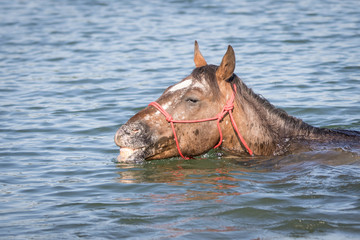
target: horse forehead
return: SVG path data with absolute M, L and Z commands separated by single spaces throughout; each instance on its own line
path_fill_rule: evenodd
M 205 92 L 209 90 L 209 86 L 207 82 L 204 80 L 198 81 L 200 80 L 196 81 L 195 81 L 192 86 L 194 88 L 198 88 L 204 91 Z
M 204 92 L 207 91 L 209 86 L 208 86 L 207 82 L 203 79 L 196 79 L 189 77 L 191 78 L 187 78 L 180 82 L 174 85 L 170 88 L 169 87 L 168 92 L 173 92 L 190 89 L 193 88 L 197 88 L 204 91 Z
M 181 82 L 174 85 L 167 91 L 169 92 L 173 92 L 185 89 L 189 87 L 193 84 L 193 79 L 191 78 L 187 78 L 189 79 L 186 79 L 182 81 Z

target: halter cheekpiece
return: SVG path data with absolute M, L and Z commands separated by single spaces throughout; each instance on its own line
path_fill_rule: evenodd
M 195 123 L 211 121 L 217 121 L 217 127 L 219 131 L 220 137 L 219 143 L 213 148 L 219 147 L 222 143 L 223 139 L 223 136 L 220 125 L 220 121 L 224 118 L 226 114 L 229 114 L 232 125 L 242 144 L 250 155 L 253 156 L 253 153 L 244 140 L 239 131 L 236 124 L 232 114 L 232 111 L 234 107 L 234 103 L 236 91 L 236 86 L 234 83 L 233 88 L 233 93 L 224 106 L 221 112 L 214 117 L 205 119 L 193 120 L 174 120 L 170 114 L 159 104 L 156 102 L 152 102 L 148 105 L 154 107 L 164 115 L 166 120 L 170 123 L 174 136 L 178 152 L 182 158 L 186 160 L 190 158 L 183 155 L 181 151 L 178 139 L 175 130 L 174 123 Z

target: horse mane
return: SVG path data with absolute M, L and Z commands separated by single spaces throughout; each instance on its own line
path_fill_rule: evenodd
M 232 84 L 234 82 L 237 89 L 237 99 L 241 101 L 245 101 L 255 108 L 257 113 L 261 115 L 261 118 L 265 120 L 267 125 L 274 129 L 274 133 L 281 137 L 287 133 L 283 131 L 287 131 L 289 130 L 297 132 L 302 135 L 312 133 L 320 133 L 319 128 L 314 127 L 306 123 L 302 120 L 292 116 L 282 109 L 276 107 L 260 94 L 257 94 L 242 81 L 239 77 L 234 74 L 234 76 L 231 80 Z
M 251 106 L 255 108 L 257 113 L 259 113 L 266 123 L 273 131 L 276 137 L 280 138 L 287 137 L 291 137 L 313 139 L 320 139 L 324 138 L 327 139 L 332 137 L 359 138 L 360 136 L 360 131 L 335 129 L 319 128 L 306 123 L 302 120 L 290 115 L 282 109 L 276 107 L 261 95 L 257 94 L 242 81 L 239 77 L 235 75 L 230 79 L 233 84 L 234 82 L 237 89 L 237 99 L 241 101 L 247 101 Z

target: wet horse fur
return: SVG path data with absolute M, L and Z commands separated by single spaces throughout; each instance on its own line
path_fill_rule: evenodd
M 190 75 L 177 84 L 169 87 L 157 101 L 175 120 L 190 120 L 207 118 L 216 116 L 229 98 L 235 85 L 237 92 L 233 114 L 240 132 L 254 154 L 258 156 L 284 155 L 296 152 L 310 150 L 320 146 L 344 146 L 348 148 L 360 148 L 360 132 L 356 131 L 320 128 L 312 126 L 295 117 L 288 115 L 284 110 L 277 108 L 260 95 L 256 94 L 234 73 L 235 65 L 235 53 L 230 45 L 219 66 L 207 64 L 200 51 L 197 42 L 195 42 L 194 60 L 196 67 Z M 115 142 L 120 148 L 120 154 L 117 161 L 130 162 L 167 158 L 179 155 L 170 125 L 162 114 L 152 106 L 148 106 L 132 117 L 127 123 L 120 127 L 115 136 Z M 181 150 L 185 156 L 195 156 L 205 153 L 215 146 L 219 140 L 219 134 L 215 121 L 211 122 L 184 124 L 175 124 Z M 236 155 L 248 154 L 235 133 L 227 115 L 221 122 L 221 127 L 224 137 L 221 149 Z

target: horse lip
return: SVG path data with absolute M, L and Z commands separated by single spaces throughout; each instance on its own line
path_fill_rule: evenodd
M 144 155 L 144 153 L 145 147 L 137 148 L 124 147 L 120 147 L 120 153 L 117 158 L 117 161 L 120 162 L 132 162 L 130 163 L 142 162 L 145 160 Z

